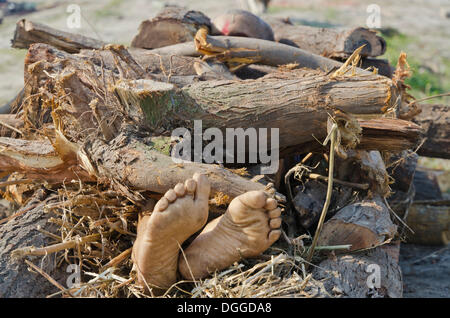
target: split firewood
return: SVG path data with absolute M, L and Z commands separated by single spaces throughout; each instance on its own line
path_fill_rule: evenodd
M 397 226 L 391 221 L 390 212 L 383 199 L 378 196 L 371 200 L 367 199 L 347 206 L 338 211 L 332 218 L 325 223 L 319 237 L 318 246 L 351 245 L 350 251 L 377 247 L 391 240 L 397 232 Z
M 106 43 L 92 38 L 72 33 L 61 31 L 47 26 L 43 24 L 22 19 L 16 23 L 16 28 L 12 42 L 12 48 L 27 48 L 34 43 L 47 43 L 59 49 L 72 53 L 78 52 L 82 49 L 101 49 Z
M 419 148 L 418 153 L 419 155 L 429 157 L 434 157 L 446 159 L 450 159 L 450 106 L 446 105 L 438 105 L 422 104 L 418 106 L 421 111 L 418 115 L 413 118 L 412 121 L 423 127 L 425 131 L 425 135 L 426 139 L 423 145 Z
M 211 23 L 209 18 L 199 11 L 193 11 L 177 6 L 169 6 L 161 10 L 154 18 L 142 22 L 139 27 L 139 31 L 137 35 L 135 35 L 131 43 L 131 47 L 150 49 L 162 47 L 178 43 L 192 41 L 198 29 L 203 26 L 211 28 Z
M 0 171 L 4 173 L 20 172 L 25 174 L 29 179 L 39 179 L 51 183 L 61 183 L 65 181 L 76 180 L 80 179 L 86 181 L 95 181 L 88 173 L 79 166 L 76 160 L 69 160 L 65 161 L 61 158 L 61 154 L 57 153 L 52 145 L 48 140 L 38 141 L 30 141 L 19 139 L 0 137 Z
M 331 256 L 327 259 L 319 263 L 313 272 L 313 277 L 318 280 L 323 280 L 326 289 L 330 296 L 335 297 L 366 298 L 384 298 L 388 297 L 393 298 L 401 298 L 403 293 L 403 286 L 401 270 L 397 259 L 391 255 L 382 245 L 372 250 L 346 255 Z
M 360 46 L 365 45 L 360 54 L 365 57 L 374 57 L 383 55 L 386 49 L 386 42 L 382 37 L 377 36 L 375 32 L 362 27 L 350 29 L 330 28 L 320 28 L 301 25 L 294 25 L 288 21 L 280 19 L 271 19 L 267 21 L 272 28 L 277 42 L 295 46 L 304 50 L 320 55 L 332 58 L 347 58 Z
M 407 149 L 411 149 L 417 146 L 419 141 L 423 139 L 423 131 L 421 127 L 409 121 L 391 118 L 382 118 L 377 119 L 366 120 L 362 119 L 358 121 L 363 131 L 362 133 L 364 137 L 360 148 L 368 150 L 388 150 L 394 152 L 399 152 Z

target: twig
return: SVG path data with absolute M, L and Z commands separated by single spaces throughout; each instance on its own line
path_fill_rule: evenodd
M 338 127 L 336 123 L 333 123 L 331 130 L 329 134 L 325 140 L 323 144 L 326 145 L 331 138 L 330 152 L 329 161 L 329 169 L 328 184 L 325 203 L 324 204 L 317 227 L 316 233 L 315 234 L 310 248 L 308 252 L 306 268 L 308 268 L 310 262 L 311 262 L 320 233 L 331 201 L 332 192 L 333 188 L 333 181 L 334 161 L 334 157 L 336 138 L 336 133 Z
M 338 179 L 334 179 L 333 182 L 339 184 L 350 187 L 363 190 L 367 190 L 369 188 L 369 184 L 363 184 L 355 183 L 344 181 Z M 322 180 L 326 182 L 328 182 L 328 177 L 323 176 L 315 173 L 310 173 L 306 175 L 312 179 L 317 179 Z
M 12 257 L 22 257 L 28 255 L 43 256 L 63 250 L 73 248 L 80 244 L 82 244 L 95 241 L 101 238 L 101 234 L 97 233 L 98 234 L 89 235 L 84 237 L 78 238 L 65 242 L 52 245 L 46 247 L 36 248 L 32 246 L 21 248 L 15 250 L 11 253 Z
M 132 248 L 128 248 L 128 249 L 124 251 L 117 256 L 110 260 L 102 269 L 102 271 L 103 271 L 110 267 L 114 267 L 121 263 L 130 257 L 130 256 L 132 252 Z
M 0 125 L 2 125 L 9 129 L 14 131 L 20 134 L 20 135 L 24 135 L 23 134 L 21 131 L 14 127 L 0 120 Z
M 418 103 L 416 102 L 421 102 L 427 100 L 439 97 L 450 96 L 450 92 L 445 93 L 436 95 L 430 96 L 416 100 L 413 101 L 408 104 L 408 105 L 412 105 Z
M 66 289 L 56 281 L 50 276 L 38 267 L 28 260 L 25 260 L 25 263 L 31 267 L 35 270 L 45 278 L 52 284 L 56 287 L 61 290 L 62 293 L 66 293 L 71 297 L 73 297 L 73 295 Z
M 31 179 L 24 179 L 20 180 L 13 180 L 2 182 L 0 182 L 0 187 L 4 187 L 12 185 L 21 184 L 30 184 L 36 182 L 35 180 Z

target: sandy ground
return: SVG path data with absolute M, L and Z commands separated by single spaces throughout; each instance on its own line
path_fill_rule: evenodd
M 420 60 L 427 67 L 439 73 L 443 61 L 450 61 L 450 20 L 441 13 L 450 10 L 450 0 L 399 0 L 395 1 L 377 0 L 273 0 L 268 14 L 285 17 L 289 16 L 292 20 L 308 24 L 317 24 L 347 26 L 365 26 L 369 15 L 367 11 L 368 5 L 375 3 L 379 6 L 381 15 L 381 28 L 392 27 L 416 39 L 414 43 L 404 48 L 406 52 Z M 36 0 L 39 6 L 46 9 L 23 16 L 33 21 L 40 22 L 59 29 L 79 33 L 109 42 L 129 44 L 141 21 L 155 15 L 165 4 L 175 3 L 199 10 L 212 17 L 230 8 L 246 8 L 245 0 L 187 0 L 171 1 L 153 0 L 100 0 L 92 1 L 74 0 L 68 1 Z M 401 250 L 401 263 L 405 281 L 404 297 L 450 297 L 450 249 L 403 244 Z M 12 99 L 23 85 L 23 59 L 26 51 L 10 49 L 10 43 L 16 23 L 22 16 L 9 16 L 0 25 L 0 105 Z M 65 12 L 70 4 L 76 4 L 80 6 L 82 16 L 80 29 L 70 29 L 66 23 L 70 13 Z

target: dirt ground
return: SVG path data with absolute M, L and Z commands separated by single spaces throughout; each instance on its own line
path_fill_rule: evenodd
M 26 51 L 9 48 L 16 22 L 22 17 L 67 31 L 79 33 L 106 41 L 128 45 L 142 20 L 152 17 L 166 4 L 175 3 L 199 10 L 212 17 L 230 8 L 246 8 L 246 0 L 181 0 L 175 1 L 151 0 L 98 0 L 94 1 L 80 0 L 61 1 L 49 0 L 35 0 L 41 10 L 24 16 L 7 16 L 0 27 L 0 106 L 14 97 L 23 85 L 23 61 Z M 400 44 L 403 50 L 420 62 L 422 69 L 442 77 L 440 84 L 444 89 L 450 87 L 450 76 L 445 76 L 450 69 L 450 18 L 445 18 L 445 12 L 450 12 L 450 0 L 401 0 L 395 1 L 377 0 L 272 0 L 267 15 L 290 17 L 292 21 L 305 24 L 316 25 L 351 26 L 365 26 L 370 13 L 367 12 L 368 5 L 375 3 L 380 7 L 381 28 L 394 28 L 412 40 Z M 404 276 L 404 297 L 450 297 L 450 248 L 431 247 L 403 244 L 401 250 L 401 264 Z M 78 4 L 81 10 L 81 27 L 77 29 L 68 29 L 67 20 L 70 15 L 66 10 L 70 4 Z M 421 159 L 421 163 L 450 171 L 449 161 Z M 432 101 L 450 104 L 450 98 L 444 98 Z M 443 177 L 448 185 L 450 177 L 448 172 Z M 418 91 L 416 97 L 423 97 L 422 92 Z

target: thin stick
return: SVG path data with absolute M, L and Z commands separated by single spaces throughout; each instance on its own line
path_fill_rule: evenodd
M 313 241 L 310 248 L 308 252 L 306 268 L 308 268 L 313 256 L 318 239 L 319 236 L 331 201 L 333 182 L 334 160 L 334 150 L 336 139 L 337 124 L 333 123 L 330 134 L 329 135 L 324 142 L 324 146 L 328 141 L 330 136 L 331 142 L 330 149 L 329 164 L 329 168 L 328 185 L 327 189 L 326 198 L 321 214 L 318 224 L 316 232 L 314 236 Z
M 20 134 L 20 135 L 24 135 L 23 134 L 21 131 L 14 127 L 0 120 L 0 125 L 2 125 L 9 129 L 14 131 Z
M 408 104 L 411 105 L 418 103 L 416 102 L 421 102 L 427 100 L 440 97 L 449 96 L 450 96 L 450 92 L 445 93 L 436 95 L 430 96 L 416 100 L 413 101 Z
M 42 202 L 39 202 L 21 210 L 10 216 L 1 220 L 0 221 L 0 225 L 4 223 L 8 222 L 13 219 L 37 207 Z
M 101 271 L 103 271 L 110 267 L 114 267 L 121 263 L 127 259 L 128 259 L 132 252 L 132 247 L 131 247 L 121 253 L 117 256 L 112 259 L 103 267 Z
M 336 179 L 334 179 L 333 182 L 337 184 L 342 184 L 340 185 L 348 186 L 354 188 L 363 190 L 367 190 L 369 188 L 369 184 L 362 184 L 349 182 Z M 328 177 L 323 176 L 315 173 L 310 173 L 308 174 L 307 174 L 309 178 L 313 179 L 317 179 L 322 180 L 326 182 L 328 182 Z
M 28 260 L 25 260 L 26 264 L 33 268 L 35 270 L 45 278 L 52 284 L 56 287 L 61 290 L 62 293 L 66 293 L 71 297 L 73 297 L 73 295 L 61 285 L 50 276 L 38 267 Z
M 30 184 L 36 182 L 36 180 L 30 179 L 24 179 L 20 180 L 14 180 L 2 182 L 0 182 L 0 187 L 4 187 L 12 185 L 21 184 Z
M 28 255 L 43 256 L 63 250 L 73 248 L 80 244 L 96 241 L 102 236 L 98 233 L 97 234 L 89 235 L 84 237 L 78 238 L 65 242 L 52 245 L 45 247 L 40 248 L 36 248 L 32 246 L 21 248 L 15 250 L 10 254 L 14 257 L 22 257 Z

